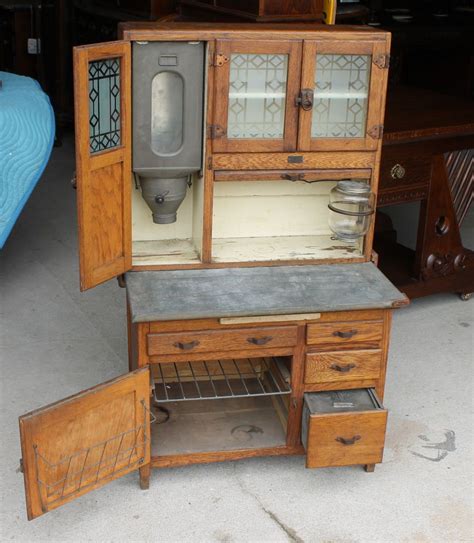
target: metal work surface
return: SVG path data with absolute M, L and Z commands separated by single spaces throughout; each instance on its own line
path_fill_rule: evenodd
M 372 263 L 352 263 L 350 264 L 217 269 L 164 271 L 150 271 L 130 272 L 126 274 L 127 291 L 133 322 L 159 321 L 242 316 L 258 316 L 384 308 L 389 308 L 406 304 L 409 300 L 396 289 Z

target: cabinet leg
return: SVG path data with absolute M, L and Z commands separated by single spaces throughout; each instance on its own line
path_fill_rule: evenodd
M 149 489 L 150 481 L 151 467 L 151 463 L 146 465 L 139 468 L 140 487 L 143 491 Z
M 364 467 L 365 471 L 369 473 L 374 472 L 375 468 L 375 464 L 365 464 Z

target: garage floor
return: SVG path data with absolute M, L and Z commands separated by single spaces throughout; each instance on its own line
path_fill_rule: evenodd
M 75 200 L 69 181 L 74 170 L 72 141 L 66 140 L 62 148 L 55 149 L 47 170 L 17 224 L 1 256 L 0 285 L 2 387 L 1 392 L 1 481 L 2 511 L 0 535 L 1 541 L 107 541 L 232 542 L 236 541 L 307 542 L 450 542 L 473 541 L 472 521 L 473 443 L 472 429 L 474 301 L 462 302 L 454 295 L 438 295 L 416 301 L 395 313 L 385 403 L 390 410 L 385 460 L 371 475 L 357 467 L 306 471 L 303 457 L 262 458 L 237 462 L 154 471 L 149 491 L 140 491 L 136 474 L 129 475 L 29 523 L 26 519 L 22 475 L 17 471 L 20 454 L 17 418 L 21 414 L 126 372 L 127 362 L 124 291 L 113 280 L 87 293 L 79 293 Z M 472 212 L 464 226 L 465 244 L 473 247 L 474 216 Z

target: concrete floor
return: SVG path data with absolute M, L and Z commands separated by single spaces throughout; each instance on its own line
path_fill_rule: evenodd
M 461 302 L 455 295 L 438 295 L 416 301 L 395 313 L 385 403 L 390 412 L 384 463 L 369 475 L 360 468 L 305 470 L 303 458 L 263 458 L 230 463 L 188 467 L 153 472 L 150 491 L 141 491 L 133 473 L 32 522 L 26 521 L 22 475 L 17 471 L 20 454 L 17 419 L 21 414 L 111 378 L 127 371 L 124 291 L 113 281 L 83 294 L 79 292 L 76 228 L 75 195 L 69 183 L 74 167 L 72 142 L 67 139 L 63 147 L 54 150 L 53 158 L 8 241 L 1 258 L 0 286 L 2 387 L 1 392 L 2 455 L 1 474 L 2 517 L 0 523 L 1 541 L 104 541 L 235 542 L 239 541 L 346 542 L 444 542 L 473 541 L 472 520 L 472 473 L 473 467 L 472 410 L 473 387 L 472 352 L 474 302 Z M 472 212 L 463 231 L 473 237 L 474 219 Z

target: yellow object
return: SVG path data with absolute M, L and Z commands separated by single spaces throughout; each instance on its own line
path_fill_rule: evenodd
M 336 4 L 337 0 L 323 0 L 323 20 L 325 24 L 331 25 L 335 24 L 336 12 Z

